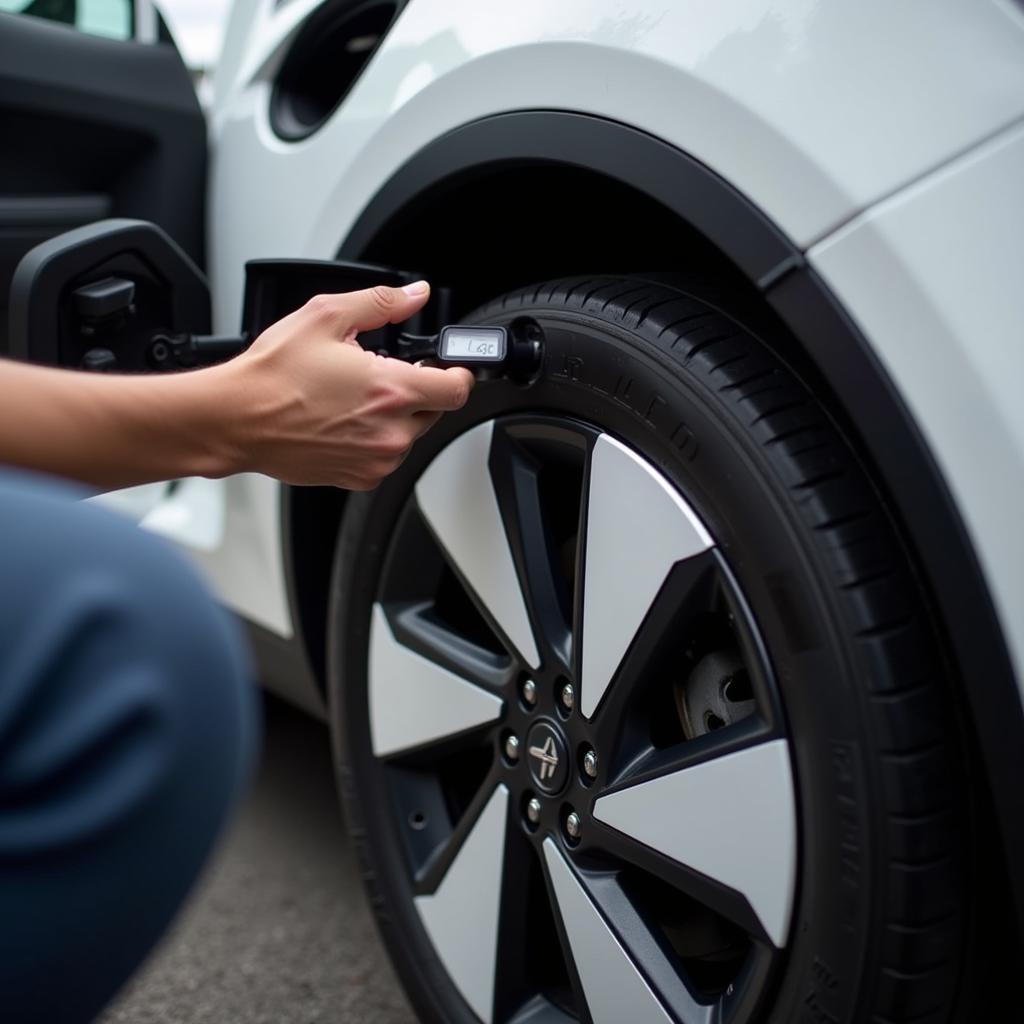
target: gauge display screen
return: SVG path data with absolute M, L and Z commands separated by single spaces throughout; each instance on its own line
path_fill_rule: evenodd
M 506 334 L 504 328 L 478 327 L 448 327 L 443 331 L 439 348 L 439 355 L 443 360 L 454 361 L 487 362 L 501 362 L 506 357 Z

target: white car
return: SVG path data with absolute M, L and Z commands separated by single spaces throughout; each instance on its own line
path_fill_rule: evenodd
M 75 26 L 0 14 L 0 269 L 3 291 L 25 251 L 45 243 L 11 294 L 11 347 L 17 353 L 44 313 L 65 347 L 120 328 L 95 281 L 127 281 L 164 328 L 238 334 L 248 260 L 357 261 L 363 280 L 429 277 L 437 296 L 417 329 L 428 335 L 447 322 L 499 326 L 538 347 L 537 365 L 481 381 L 465 411 L 446 417 L 374 493 L 290 488 L 259 476 L 181 481 L 108 497 L 187 551 L 251 629 L 266 685 L 328 721 L 336 742 L 340 790 L 388 950 L 422 1020 L 498 1024 L 937 1022 L 1005 1019 L 1024 926 L 1024 195 L 1024 6 L 1014 0 L 276 0 L 236 0 L 206 126 L 178 54 L 149 1 L 83 0 L 58 7 Z M 268 311 L 301 303 L 327 264 L 262 264 Z M 184 257 L 125 240 L 138 226 L 78 227 L 111 217 L 155 221 L 208 275 L 209 289 Z M 130 359 L 111 341 L 86 359 L 96 367 Z

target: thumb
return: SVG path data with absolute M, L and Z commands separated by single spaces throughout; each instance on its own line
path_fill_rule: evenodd
M 461 367 L 438 368 L 426 366 L 409 367 L 413 372 L 407 377 L 416 394 L 414 401 L 419 410 L 438 412 L 456 411 L 465 404 L 475 383 L 475 379 L 468 369 Z
M 430 294 L 430 285 L 425 281 L 418 281 L 399 288 L 380 285 L 364 290 L 315 296 L 307 305 L 310 315 L 315 317 L 341 340 L 361 331 L 369 331 L 391 323 L 401 322 L 417 312 L 426 302 Z

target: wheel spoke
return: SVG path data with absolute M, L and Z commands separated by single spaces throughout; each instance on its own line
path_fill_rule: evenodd
M 678 678 L 685 678 L 685 656 L 680 654 L 680 647 L 699 634 L 701 617 L 709 615 L 714 605 L 718 584 L 719 559 L 716 550 L 712 549 L 674 564 L 637 631 L 616 672 L 616 685 L 609 687 L 591 724 L 595 741 L 605 750 L 623 737 L 628 746 L 637 745 L 640 749 L 627 755 L 631 760 L 649 744 L 649 726 L 640 726 L 638 733 L 632 722 L 631 712 L 644 688 L 661 687 L 667 691 Z M 677 714 L 671 694 L 666 701 L 667 709 Z
M 487 1024 L 493 1020 L 493 1011 L 499 919 L 499 910 L 508 806 L 508 789 L 503 785 L 498 785 L 469 832 L 434 893 L 415 896 L 415 905 L 434 948 L 453 982 L 474 1012 Z
M 416 500 L 425 519 L 454 568 L 478 603 L 481 611 L 503 639 L 533 668 L 540 660 L 488 464 L 493 432 L 493 421 L 471 429 L 446 448 L 432 463 L 416 485 Z
M 529 907 L 530 869 L 535 858 L 528 839 L 516 825 L 514 818 L 518 811 L 511 799 L 508 806 L 509 818 L 506 828 L 505 868 L 503 876 L 500 903 L 500 930 L 495 989 L 495 1012 L 498 1018 L 506 1019 L 521 1006 L 530 993 L 529 958 L 524 954 L 530 944 Z
M 585 887 L 552 840 L 544 841 L 544 856 L 551 887 L 591 1018 L 594 1024 L 620 1024 L 623 1020 L 637 1024 L 709 1024 L 713 1008 L 697 1002 L 670 965 L 657 941 L 613 880 L 608 877 L 601 882 L 604 899 L 595 899 L 596 891 Z M 660 995 L 651 987 L 648 977 L 657 985 Z M 610 919 L 619 926 L 618 934 L 609 923 Z M 630 936 L 628 947 L 623 940 L 623 933 Z M 642 973 L 637 962 L 645 964 Z
M 570 587 L 559 576 L 555 566 L 559 558 L 543 508 L 539 464 L 517 443 L 516 429 L 513 425 L 495 433 L 490 456 L 491 473 L 511 544 L 512 553 L 524 585 L 529 612 L 536 636 L 561 663 L 564 671 L 570 671 L 571 635 L 567 607 L 570 602 Z M 577 447 L 582 457 L 585 446 L 583 435 L 564 429 L 559 435 L 564 447 Z M 579 510 L 577 506 L 572 513 L 574 524 L 579 522 Z
M 629 840 L 608 843 L 612 851 L 631 860 L 651 862 L 645 851 L 654 851 L 684 869 L 673 881 L 749 930 L 742 905 L 748 904 L 768 939 L 777 947 L 784 945 L 793 904 L 796 868 L 796 814 L 792 775 L 786 741 L 775 738 L 629 785 L 597 797 L 593 809 L 594 817 Z
M 502 714 L 503 700 L 417 653 L 398 641 L 380 605 L 375 604 L 372 615 L 369 660 L 369 714 L 374 755 L 387 757 L 464 733 L 494 721 Z
M 432 615 L 433 605 L 429 600 L 402 604 L 388 605 L 386 615 L 394 637 L 403 646 L 457 675 L 486 689 L 503 690 L 515 675 L 513 662 L 509 657 L 486 649 L 460 635 Z
M 577 1018 L 568 1016 L 545 999 L 538 996 L 523 1007 L 509 1020 L 508 1024 L 577 1024 Z
M 594 447 L 590 461 L 584 564 L 584 586 L 582 606 L 581 710 L 588 719 L 593 716 L 632 641 L 674 564 L 711 549 L 713 542 L 696 516 L 665 479 L 618 441 L 601 434 Z
M 570 1024 L 570 1019 L 558 1006 L 568 1004 L 564 959 L 543 869 L 530 837 L 519 826 L 521 807 L 510 799 L 500 911 L 500 928 L 495 985 L 495 1017 L 513 1024 Z

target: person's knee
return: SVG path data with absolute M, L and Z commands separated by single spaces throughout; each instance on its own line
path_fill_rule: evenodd
M 175 771 L 186 773 L 179 781 L 185 789 L 202 789 L 202 796 L 192 793 L 189 800 L 232 800 L 237 794 L 252 764 L 256 742 L 255 695 L 249 658 L 239 625 L 214 599 L 177 554 L 150 538 L 137 538 L 151 542 L 140 546 L 136 562 L 120 578 L 124 598 L 123 645 L 133 647 L 141 665 L 146 665 L 161 690 L 164 724 Z
M 108 580 L 116 613 L 110 621 L 112 643 L 123 675 L 133 674 L 150 688 L 155 714 L 153 739 L 161 745 L 166 776 L 163 787 L 167 799 L 181 805 L 198 828 L 214 827 L 225 808 L 235 801 L 251 768 L 256 746 L 255 694 L 248 654 L 238 622 L 215 601 L 183 559 L 163 542 L 136 531 L 130 542 L 130 558 L 122 558 Z
M 8 587 L 0 599 L 0 638 L 9 651 L 4 659 L 5 693 L 0 696 L 0 724 L 14 742 L 0 769 L 0 790 L 42 791 L 40 781 L 66 779 L 66 765 L 91 765 L 98 783 L 90 800 L 87 786 L 76 784 L 70 791 L 77 813 L 69 814 L 57 797 L 64 786 L 56 786 L 49 807 L 50 826 L 37 815 L 35 829 L 15 830 L 25 844 L 55 844 L 102 829 L 110 819 L 124 820 L 155 793 L 198 848 L 206 842 L 239 792 L 253 760 L 256 741 L 254 700 L 247 653 L 238 624 L 217 604 L 180 556 L 164 543 L 104 509 L 70 502 L 61 490 L 24 481 L 6 482 L 2 496 Z
M 105 510 L 73 501 L 66 489 L 32 479 L 0 477 L 0 556 L 5 570 L 0 595 L 0 903 L 5 909 L 0 935 L 0 988 L 16 1019 L 49 1023 L 91 1019 L 156 941 L 187 893 L 248 773 L 256 746 L 255 696 L 240 630 L 172 548 Z

